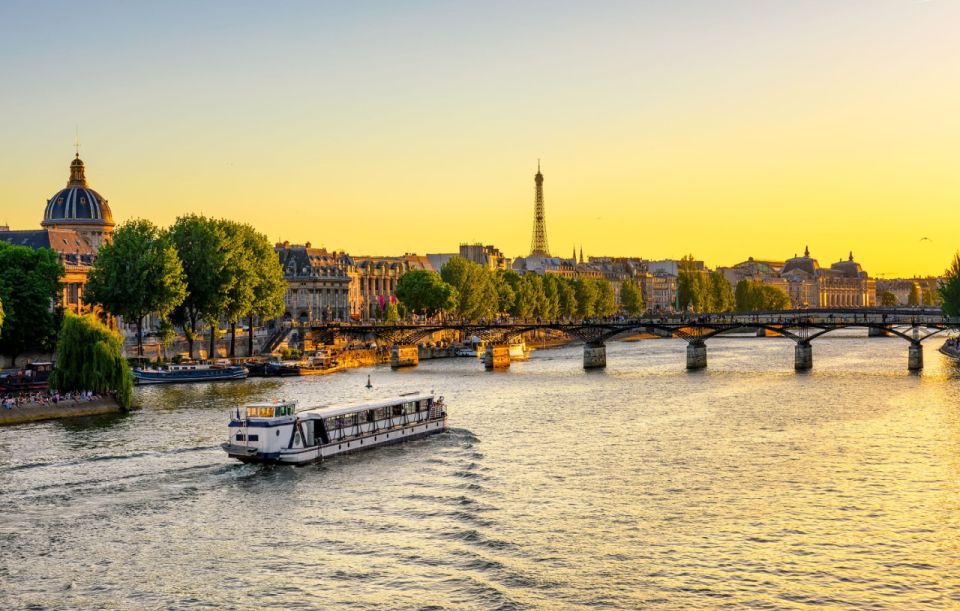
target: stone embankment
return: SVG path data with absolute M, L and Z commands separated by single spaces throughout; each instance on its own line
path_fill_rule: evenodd
M 119 404 L 110 396 L 89 401 L 77 401 L 69 400 L 44 405 L 37 403 L 27 403 L 10 409 L 0 408 L 0 426 L 71 417 L 87 416 L 114 413 L 121 411 Z

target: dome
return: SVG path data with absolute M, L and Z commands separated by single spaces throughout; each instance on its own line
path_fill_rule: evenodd
M 791 258 L 786 261 L 781 271 L 781 275 L 785 275 L 794 270 L 799 270 L 808 274 L 812 277 L 815 276 L 820 267 L 818 261 L 809 256 L 809 249 L 806 247 L 804 256 Z
M 85 224 L 111 227 L 115 224 L 112 217 L 112 213 L 106 200 L 98 193 L 87 185 L 82 161 L 77 155 L 70 165 L 70 178 L 66 187 L 55 194 L 48 200 L 41 226 L 53 226 L 63 224 Z
M 853 256 L 851 252 L 847 261 L 842 260 L 831 265 L 831 269 L 835 270 L 841 273 L 844 277 L 855 278 L 865 277 L 865 275 L 860 264 L 854 261 Z

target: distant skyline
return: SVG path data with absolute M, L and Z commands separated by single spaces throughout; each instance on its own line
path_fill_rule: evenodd
M 585 254 L 675 259 L 689 253 L 715 267 L 754 258 L 784 259 L 809 249 L 825 265 L 853 254 L 873 277 L 940 275 L 960 245 L 960 38 L 960 2 L 876 0 L 771 2 L 567 2 L 251 3 L 3 2 L 0 77 L 0 223 L 19 229 L 38 228 L 47 199 L 65 185 L 77 127 L 90 185 L 106 197 L 118 222 L 142 216 L 164 226 L 190 211 L 250 222 L 273 240 L 302 241 L 359 254 L 450 252 L 461 242 L 493 243 L 510 257 L 529 254 L 537 158 L 542 159 L 547 233 L 553 254 L 564 257 L 582 244 Z

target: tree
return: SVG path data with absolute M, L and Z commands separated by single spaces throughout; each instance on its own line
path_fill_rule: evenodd
M 766 311 L 787 309 L 790 304 L 789 295 L 780 287 L 764 284 L 758 280 L 749 280 L 745 279 L 738 282 L 735 295 L 735 306 L 737 311 Z
M 677 290 L 678 305 L 680 309 L 692 308 L 693 311 L 700 312 L 709 309 L 709 287 L 706 273 L 696 267 L 693 255 L 687 255 L 681 259 L 678 267 Z
M 493 317 L 497 312 L 499 307 L 500 295 L 495 284 L 493 275 L 489 269 L 460 257 L 452 257 L 441 269 L 441 278 L 456 289 L 457 303 L 456 311 L 459 316 L 471 320 Z
M 426 316 L 434 316 L 442 312 L 450 311 L 457 307 L 456 288 L 444 281 L 435 273 L 424 270 L 412 270 L 401 276 L 397 282 L 396 293 L 398 299 L 408 310 L 414 313 Z
M 89 301 L 100 304 L 111 315 L 120 316 L 136 325 L 138 356 L 143 356 L 143 319 L 153 312 L 164 318 L 185 299 L 186 291 L 183 270 L 177 251 L 160 229 L 147 220 L 137 219 L 126 222 L 117 228 L 111 241 L 101 245 L 86 284 L 86 294 Z
M 2 299 L 0 299 L 0 334 L 2 334 L 3 321 L 4 317 Z
M 194 357 L 194 342 L 198 336 L 204 322 L 211 323 L 211 343 L 217 328 L 217 317 L 225 310 L 227 294 L 232 278 L 227 267 L 229 262 L 224 232 L 220 223 L 202 216 L 188 215 L 177 219 L 170 229 L 171 240 L 181 260 L 187 287 L 187 293 L 182 303 L 174 309 L 171 319 L 183 328 L 188 344 L 190 356 Z
M 610 316 L 618 311 L 615 294 L 612 285 L 608 280 L 601 278 L 597 278 L 592 281 L 596 295 L 594 305 L 594 314 L 598 316 Z
M 728 312 L 733 310 L 735 306 L 735 295 L 732 287 L 721 271 L 713 271 L 708 275 L 709 295 L 709 303 L 707 306 L 707 311 L 714 312 Z
M 576 299 L 577 308 L 575 314 L 578 318 L 589 318 L 595 314 L 595 307 L 597 300 L 596 288 L 594 284 L 586 279 L 578 278 L 573 281 L 573 287 Z
M 254 269 L 253 302 L 247 313 L 249 326 L 248 335 L 248 355 L 253 355 L 254 317 L 258 318 L 261 323 L 280 317 L 284 310 L 284 298 L 288 289 L 288 284 L 284 276 L 283 270 L 274 247 L 265 234 L 260 233 L 250 228 L 247 243 Z
M 167 360 L 167 354 L 166 352 L 176 338 L 176 331 L 173 325 L 167 317 L 160 320 L 158 331 L 158 339 L 161 347 L 163 360 Z
M 93 314 L 80 317 L 67 313 L 64 319 L 57 344 L 57 365 L 50 378 L 50 387 L 63 392 L 72 391 L 93 391 L 99 393 L 114 392 L 118 403 L 125 409 L 130 408 L 133 388 L 132 376 L 129 366 L 122 355 L 122 340 L 120 336 L 106 327 Z
M 565 318 L 571 318 L 577 315 L 578 308 L 578 304 L 575 287 L 572 282 L 564 278 L 557 278 L 557 288 L 559 307 L 558 314 Z
M 954 317 L 960 317 L 960 253 L 956 253 L 949 268 L 945 272 L 943 277 L 939 284 L 938 292 L 942 302 L 942 310 L 947 316 Z
M 15 246 L 0 241 L 0 297 L 4 310 L 4 320 L 0 343 L 0 353 L 15 357 L 28 350 L 50 351 L 54 348 L 62 316 L 62 310 L 58 303 L 61 286 L 60 281 L 65 272 L 54 250 L 43 248 L 35 250 L 24 246 Z
M 631 278 L 626 280 L 621 284 L 620 295 L 620 300 L 625 312 L 633 316 L 637 316 L 643 313 L 645 309 L 642 292 L 636 280 Z
M 920 306 L 922 298 L 921 293 L 921 289 L 919 283 L 914 282 L 911 287 L 908 297 L 908 306 Z
M 896 296 L 892 292 L 888 291 L 883 291 L 880 296 L 880 305 L 884 307 L 895 307 L 898 303 Z

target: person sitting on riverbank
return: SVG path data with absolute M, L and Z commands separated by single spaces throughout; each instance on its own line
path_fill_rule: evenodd
M 101 395 L 92 391 L 74 391 L 63 393 L 55 391 L 38 391 L 34 392 L 7 393 L 0 397 L 4 409 L 20 408 L 41 407 L 69 402 L 76 404 L 94 401 L 101 399 Z

